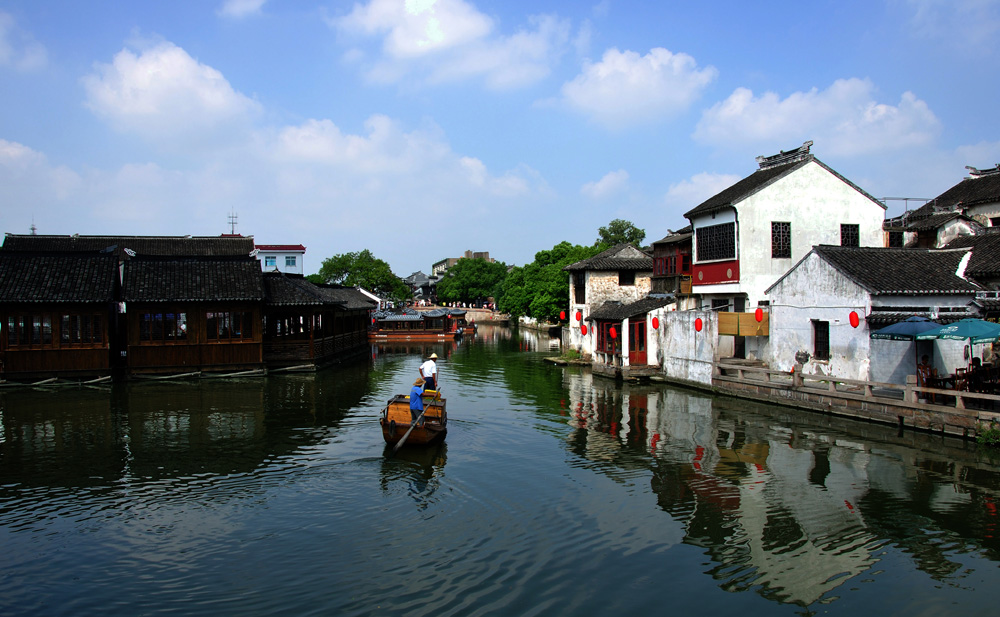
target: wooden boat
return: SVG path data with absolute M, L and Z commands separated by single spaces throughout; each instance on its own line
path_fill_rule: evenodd
M 424 400 L 425 412 L 422 425 L 416 425 L 405 440 L 406 445 L 423 445 L 432 443 L 444 438 L 447 432 L 446 400 L 438 397 L 438 392 L 428 389 L 424 394 Z M 408 395 L 397 395 L 388 401 L 387 405 L 382 411 L 380 420 L 383 436 L 387 444 L 393 445 L 400 441 L 411 427 L 410 399 Z

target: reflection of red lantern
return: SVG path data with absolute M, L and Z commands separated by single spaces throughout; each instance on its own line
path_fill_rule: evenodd
M 856 311 L 852 311 L 849 316 L 851 326 L 855 328 L 859 326 L 860 320 Z
M 755 318 L 757 322 L 762 322 L 763 318 L 763 312 L 762 308 L 757 308 L 755 312 Z
M 609 330 L 609 334 L 612 339 L 616 339 L 617 337 L 617 333 L 616 328 L 612 326 Z
M 582 321 L 582 312 L 578 311 L 577 310 L 576 316 L 576 320 L 578 321 Z
M 702 330 L 703 326 L 703 322 L 701 318 L 696 318 L 695 323 L 695 330 L 699 332 Z
M 586 325 L 582 325 L 581 328 L 581 333 L 582 335 L 586 335 L 588 330 Z
M 566 311 L 561 311 L 559 315 L 560 320 L 565 320 L 566 313 L 564 312 Z
M 657 317 L 653 317 L 652 320 L 652 326 L 654 330 L 658 329 L 659 323 L 659 321 Z

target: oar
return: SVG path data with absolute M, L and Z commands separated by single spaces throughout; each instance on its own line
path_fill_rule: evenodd
M 401 439 L 394 447 L 391 454 L 395 454 L 408 438 L 410 434 L 417 425 L 423 418 L 429 405 L 426 405 L 423 410 L 416 420 L 412 421 L 410 427 Z M 440 390 L 437 391 L 433 400 L 436 400 L 440 398 Z

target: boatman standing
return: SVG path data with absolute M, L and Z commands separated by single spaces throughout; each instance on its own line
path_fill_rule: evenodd
M 423 412 L 424 408 L 422 400 L 422 396 L 424 388 L 424 380 L 420 378 L 417 378 L 412 386 L 409 397 L 410 401 L 411 423 L 415 423 Z
M 419 372 L 422 379 L 426 382 L 425 389 L 434 390 L 438 390 L 437 373 L 437 368 L 435 360 L 439 357 L 433 352 L 429 357 L 427 361 L 420 365 Z

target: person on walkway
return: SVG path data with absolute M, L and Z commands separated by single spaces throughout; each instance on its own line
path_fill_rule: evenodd
M 422 398 L 425 382 L 422 378 L 417 378 L 412 387 L 409 395 L 410 403 L 411 423 L 415 423 L 424 411 L 424 407 Z
M 438 373 L 435 360 L 439 357 L 433 352 L 429 357 L 427 361 L 420 365 L 419 370 L 420 376 L 426 383 L 425 389 L 436 390 L 438 389 Z

